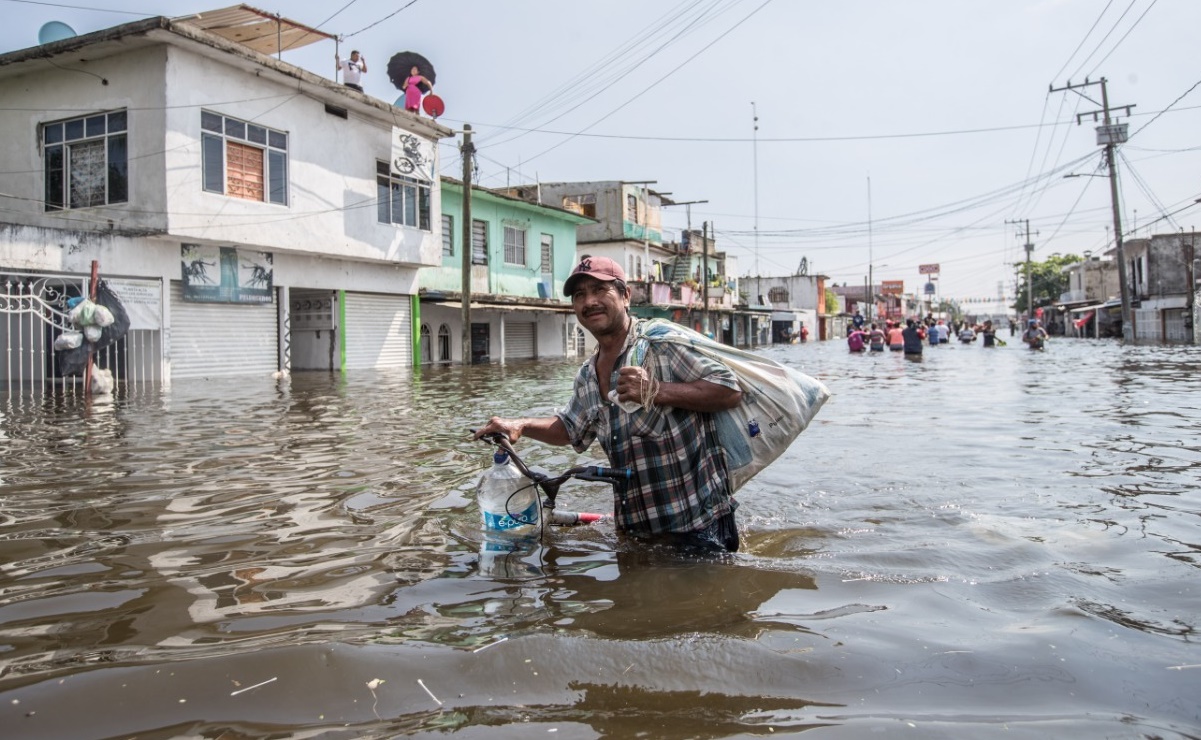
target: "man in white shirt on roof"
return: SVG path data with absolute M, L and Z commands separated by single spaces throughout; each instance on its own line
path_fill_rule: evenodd
M 349 60 L 343 61 L 336 53 L 335 57 L 337 64 L 343 75 L 343 84 L 362 93 L 363 91 L 360 82 L 363 74 L 367 73 L 367 66 L 365 60 L 360 54 L 358 50 L 352 50 Z

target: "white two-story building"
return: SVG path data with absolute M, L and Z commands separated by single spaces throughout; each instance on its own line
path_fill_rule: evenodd
M 98 360 L 124 382 L 154 381 L 279 372 L 413 366 L 418 269 L 442 264 L 436 142 L 453 131 L 275 58 L 276 43 L 286 49 L 323 38 L 319 32 L 241 7 L 180 19 L 156 17 L 0 56 L 0 274 L 0 335 L 8 349 L 0 365 L 0 381 L 27 387 L 54 381 L 57 372 L 49 346 L 62 327 L 65 298 L 87 290 L 92 264 L 119 296 L 132 321 L 126 339 Z M 251 30 L 269 23 L 271 33 L 236 33 L 238 23 Z

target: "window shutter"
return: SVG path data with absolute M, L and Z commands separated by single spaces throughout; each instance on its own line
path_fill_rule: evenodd
M 227 140 L 226 147 L 227 195 L 258 201 L 264 201 L 264 153 L 262 149 Z

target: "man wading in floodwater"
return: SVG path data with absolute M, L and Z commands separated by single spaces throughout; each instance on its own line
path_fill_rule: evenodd
M 618 531 L 644 539 L 715 551 L 736 551 L 739 546 L 731 484 L 712 413 L 738 406 L 742 395 L 735 376 L 727 367 L 689 348 L 668 341 L 651 345 L 641 366 L 623 366 L 636 334 L 636 323 L 629 315 L 630 294 L 623 267 L 607 257 L 584 257 L 566 281 L 563 293 L 571 298 L 577 321 L 597 339 L 598 349 L 576 375 L 572 396 L 565 409 L 550 417 L 510 419 L 494 417 L 474 435 L 477 439 L 488 433 L 504 433 L 513 444 L 523 435 L 554 446 L 570 444 L 580 453 L 598 439 L 613 468 L 630 468 L 634 474 L 626 492 L 615 494 L 615 521 Z M 641 403 L 641 409 L 627 413 L 609 397 L 611 389 L 616 390 L 616 401 Z

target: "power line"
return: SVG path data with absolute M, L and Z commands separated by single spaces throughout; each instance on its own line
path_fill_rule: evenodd
M 1062 66 L 1051 78 L 1052 80 L 1059 79 L 1062 74 L 1072 60 L 1080 50 L 1089 37 L 1096 28 L 1113 3 L 1113 0 L 1108 0 L 1105 7 L 1098 16 L 1072 53 L 1071 53 Z
M 324 26 L 332 20 L 357 2 L 357 0 L 350 0 L 333 14 L 313 28 L 315 29 L 319 29 Z
M 1094 67 L 1090 75 L 1095 74 L 1097 70 L 1122 43 L 1139 24 L 1147 14 L 1159 0 L 1152 0 L 1150 4 L 1139 17 L 1130 27 L 1126 32 L 1114 45 L 1110 50 Z
M 695 0 L 689 6 L 666 21 L 651 26 L 540 100 L 530 105 L 505 124 L 515 124 L 538 113 L 548 113 L 578 100 L 576 104 L 539 124 L 543 127 L 576 110 L 628 76 L 648 61 L 694 31 L 731 9 L 734 5 L 729 5 L 712 16 L 706 17 L 724 0 L 714 0 L 711 5 L 702 9 L 696 18 L 688 19 L 684 27 L 647 54 L 634 59 L 622 69 L 613 64 L 632 54 L 641 46 L 662 33 L 668 32 L 675 23 L 700 4 L 701 0 Z M 495 147 L 508 143 L 526 135 L 530 131 L 524 131 L 510 138 L 488 145 Z M 675 13 L 674 9 L 662 18 Z M 744 0 L 734 0 L 735 5 Z
M 702 54 L 712 48 L 720 41 L 764 9 L 773 0 L 765 0 L 760 5 L 716 37 L 713 41 L 687 58 L 664 75 L 591 124 L 585 127 L 582 131 L 586 131 L 610 117 L 654 88 Z M 538 158 L 572 140 L 577 135 L 573 135 L 542 151 L 526 160 L 527 162 Z
M 1126 8 L 1094 48 L 1070 77 L 1078 77 L 1093 55 L 1097 53 L 1108 38 L 1113 33 L 1124 18 L 1136 4 L 1138 0 L 1131 0 L 1130 4 Z
M 160 13 L 150 13 L 134 11 L 128 11 L 105 8 L 54 3 L 35 0 L 3 0 L 9 2 L 45 6 L 99 12 L 106 12 L 119 14 L 149 17 L 154 17 L 160 15 Z
M 1047 123 L 1029 124 L 1018 124 L 1006 126 L 919 132 L 830 136 L 761 137 L 756 140 L 760 143 L 810 143 L 920 138 L 991 133 L 1042 128 L 1054 128 L 1076 123 L 1073 119 Z M 497 128 L 559 136 L 636 141 L 649 141 L 695 143 L 752 143 L 752 137 L 706 137 L 589 133 L 586 128 L 579 131 L 570 131 L 536 128 L 522 128 L 497 124 L 479 123 L 480 127 Z M 1199 109 L 1201 105 L 1174 110 L 1170 112 L 1181 112 Z M 1151 111 L 1130 114 L 1131 118 L 1155 114 Z M 443 118 L 447 123 L 463 124 L 462 120 L 451 118 Z M 1169 112 L 1165 110 L 1158 113 Z
M 1199 86 L 1201 86 L 1201 80 L 1195 83 L 1187 90 L 1179 96 L 1170 104 L 1165 108 L 1155 113 L 1151 120 L 1145 123 L 1134 132 L 1127 137 L 1127 142 L 1158 119 L 1162 114 L 1167 112 L 1175 106 L 1179 102 Z
M 359 30 L 341 37 L 343 38 L 349 38 L 368 30 L 391 18 L 415 4 L 419 0 L 412 0 L 397 10 Z
M 1158 210 L 1160 214 L 1167 214 L 1167 209 L 1154 193 L 1138 172 L 1133 167 L 1131 163 L 1119 149 L 1117 153 L 1126 166 L 1126 171 L 1134 180 L 1139 189 Z M 1131 230 L 1132 234 L 1138 226 L 1135 223 Z M 1171 218 L 1169 214 L 1166 218 Z

